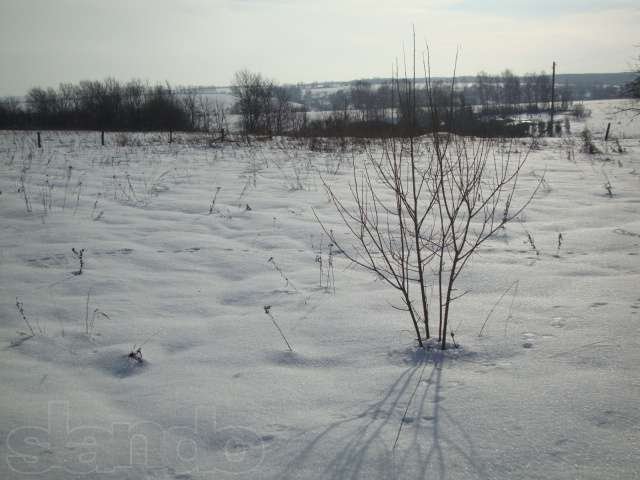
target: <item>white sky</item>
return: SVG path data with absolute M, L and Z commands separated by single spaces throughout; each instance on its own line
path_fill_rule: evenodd
M 0 0 L 0 95 L 23 94 L 32 86 L 57 86 L 59 82 L 114 77 L 124 81 L 135 77 L 152 83 L 169 81 L 173 84 L 228 85 L 235 71 L 246 67 L 282 82 L 337 80 L 390 75 L 391 65 L 411 40 L 411 27 L 415 24 L 420 49 L 427 40 L 432 50 L 433 75 L 450 75 L 457 44 L 462 46 L 458 73 L 497 72 L 510 68 L 517 73 L 549 69 L 554 59 L 563 73 L 626 71 L 631 68 L 640 51 L 640 2 L 623 0 L 386 0 L 382 2 L 353 0 Z

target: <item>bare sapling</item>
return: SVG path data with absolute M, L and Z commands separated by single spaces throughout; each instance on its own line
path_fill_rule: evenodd
M 433 309 L 438 319 L 437 338 L 443 350 L 447 345 L 449 319 L 453 302 L 466 293 L 457 294 L 455 285 L 461 274 L 482 245 L 507 223 L 518 217 L 532 200 L 542 182 L 542 176 L 531 193 L 514 207 L 520 174 L 528 156 L 528 151 L 520 153 L 516 146 L 504 141 L 484 138 L 467 138 L 451 133 L 455 126 L 455 69 L 450 88 L 450 103 L 443 113 L 434 98 L 428 58 L 424 60 L 426 105 L 418 107 L 416 100 L 415 41 L 413 74 L 402 79 L 394 72 L 394 97 L 398 102 L 407 130 L 404 137 L 394 137 L 381 141 L 378 150 L 367 148 L 365 157 L 360 166 L 354 161 L 349 203 L 339 197 L 332 187 L 323 179 L 323 184 L 351 239 L 356 241 L 351 245 L 336 235 L 314 214 L 331 241 L 349 260 L 376 275 L 400 293 L 402 305 L 394 307 L 409 313 L 419 346 L 433 335 L 430 326 L 430 313 Z M 418 137 L 418 112 L 430 116 L 431 134 L 425 137 Z M 435 300 L 431 302 L 430 283 L 435 282 Z M 437 131 L 446 119 L 448 126 L 446 133 Z

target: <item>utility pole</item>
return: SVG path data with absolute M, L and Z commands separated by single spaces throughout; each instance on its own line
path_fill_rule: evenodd
M 553 136 L 554 121 L 555 105 L 555 83 L 556 67 L 556 63 L 554 60 L 552 67 L 552 75 L 551 98 L 551 105 L 550 124 L 551 122 L 550 129 L 550 135 Z

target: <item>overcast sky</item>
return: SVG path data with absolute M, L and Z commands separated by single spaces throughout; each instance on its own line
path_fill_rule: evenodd
M 124 81 L 135 77 L 153 83 L 165 81 L 182 85 L 229 85 L 235 71 L 245 67 L 284 83 L 302 81 L 342 80 L 376 76 L 389 76 L 392 63 L 410 43 L 411 29 L 414 23 L 420 49 L 428 42 L 431 50 L 434 75 L 450 75 L 457 44 L 462 45 L 459 74 L 474 74 L 481 70 L 497 73 L 509 67 L 517 73 L 549 69 L 554 59 L 563 73 L 628 71 L 640 52 L 640 0 L 387 0 L 381 1 L 345 0 L 0 0 L 0 95 L 23 94 L 32 86 L 56 86 L 61 82 L 114 77 Z

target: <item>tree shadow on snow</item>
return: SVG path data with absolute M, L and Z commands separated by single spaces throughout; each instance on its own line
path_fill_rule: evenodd
M 313 437 L 307 442 L 299 437 L 294 441 L 305 445 L 287 465 L 279 478 L 292 479 L 308 475 L 314 478 L 353 479 L 447 478 L 447 466 L 454 460 L 458 468 L 481 477 L 486 476 L 483 466 L 478 460 L 474 443 L 462 424 L 452 416 L 442 404 L 443 379 L 447 357 L 438 352 L 431 351 L 421 355 L 421 360 L 406 368 L 386 391 L 381 399 L 367 407 L 362 413 L 330 424 L 317 432 L 304 434 Z

